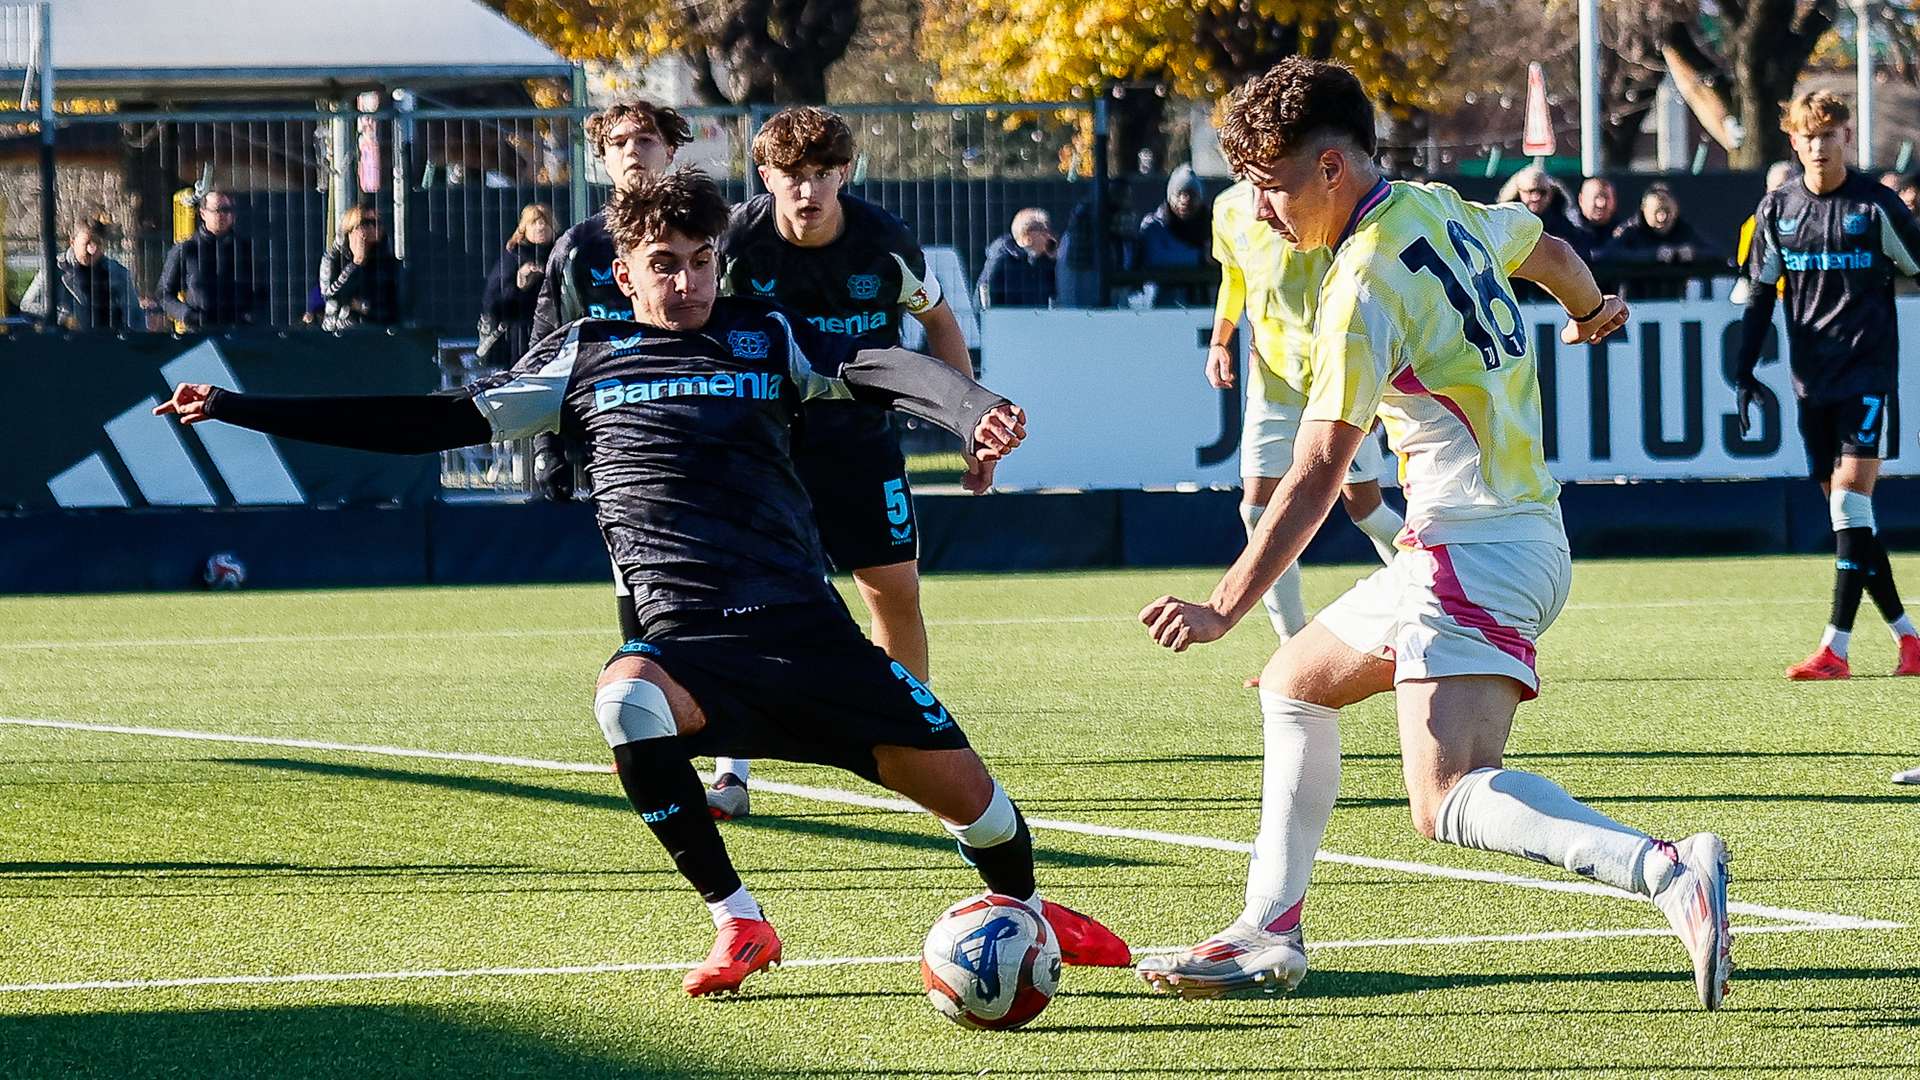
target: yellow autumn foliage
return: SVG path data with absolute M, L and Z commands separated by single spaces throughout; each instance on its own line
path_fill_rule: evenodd
M 927 0 L 922 25 L 922 51 L 940 64 L 942 97 L 953 101 L 1062 100 L 1088 97 L 1109 83 L 1157 83 L 1178 97 L 1216 98 L 1288 53 L 1317 53 L 1347 63 L 1389 108 L 1425 108 L 1436 104 L 1436 89 L 1466 15 L 1466 3 L 1450 0 Z

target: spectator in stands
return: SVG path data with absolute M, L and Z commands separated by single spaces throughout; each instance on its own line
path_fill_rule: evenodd
M 1599 176 L 1587 178 L 1580 187 L 1576 208 L 1569 216 L 1581 235 L 1581 243 L 1576 247 L 1593 256 L 1610 241 L 1618 225 L 1617 192 L 1610 180 Z
M 1496 202 L 1519 202 L 1542 221 L 1544 233 L 1566 240 L 1583 260 L 1590 259 L 1592 252 L 1583 229 L 1576 225 L 1572 215 L 1575 210 L 1574 201 L 1562 185 L 1539 166 L 1529 166 L 1518 171 L 1501 187 Z M 1533 283 L 1517 279 L 1512 282 L 1516 298 L 1524 302 L 1544 303 L 1554 300 L 1551 295 Z
M 483 295 L 478 360 L 490 368 L 504 368 L 516 362 L 530 347 L 532 326 L 547 263 L 559 231 L 550 206 L 537 203 L 523 207 L 517 227 L 488 277 Z
M 354 206 L 343 215 L 339 241 L 324 254 L 320 264 L 319 285 L 326 302 L 321 328 L 332 332 L 359 326 L 391 326 L 400 322 L 400 284 L 401 264 L 386 244 L 378 212 L 369 206 Z
M 1734 263 L 1736 268 L 1744 270 L 1750 253 L 1752 236 L 1756 226 L 1756 219 L 1751 213 L 1739 229 Z M 1792 177 L 1793 163 L 1783 160 L 1772 163 L 1766 173 L 1765 186 L 1768 193 L 1777 190 Z M 1750 298 L 1751 276 L 1743 272 L 1737 278 L 1729 293 L 1729 302 L 1744 306 Z M 1785 284 L 1784 279 L 1780 282 L 1779 291 L 1784 296 Z
M 981 307 L 1045 307 L 1051 304 L 1056 294 L 1056 240 L 1048 214 L 1040 208 L 1025 208 L 1014 215 L 1010 232 L 996 239 L 987 249 L 985 266 L 976 285 Z
M 243 325 L 266 321 L 265 294 L 251 243 L 235 229 L 237 206 L 231 193 L 216 188 L 203 195 L 199 204 L 200 228 L 168 252 L 157 287 L 161 308 L 187 331 Z
M 1099 295 L 1095 271 L 1095 220 L 1093 199 L 1089 198 L 1074 207 L 1059 240 L 1056 257 L 1057 303 L 1064 307 L 1103 307 L 1109 305 L 1110 297 Z M 1105 248 L 1105 269 L 1110 275 L 1130 269 L 1134 245 L 1127 180 L 1117 176 L 1109 182 L 1105 199 L 1107 222 L 1100 239 Z
M 1211 214 L 1200 180 L 1190 165 L 1176 167 L 1168 181 L 1165 201 L 1140 220 L 1134 266 L 1143 272 L 1166 271 L 1208 271 L 1211 240 Z M 1190 306 L 1209 303 L 1213 282 L 1187 281 L 1171 274 L 1164 280 L 1148 280 L 1153 307 Z
M 44 271 L 34 277 L 19 305 L 24 313 L 45 317 L 49 316 L 49 292 L 53 298 L 53 321 L 65 328 L 80 331 L 144 329 L 145 321 L 132 275 L 125 266 L 103 253 L 108 231 L 100 221 L 91 219 L 79 221 L 70 232 L 70 247 L 56 259 L 57 278 L 50 289 Z
M 1595 255 L 1599 259 L 1625 268 L 1668 267 L 1718 269 L 1724 256 L 1682 216 L 1677 198 L 1666 184 L 1656 182 L 1643 193 L 1637 218 L 1618 229 L 1612 240 Z M 1648 275 L 1636 281 L 1629 269 L 1625 286 L 1626 294 L 1638 299 L 1678 299 L 1685 295 L 1686 279 L 1676 276 Z

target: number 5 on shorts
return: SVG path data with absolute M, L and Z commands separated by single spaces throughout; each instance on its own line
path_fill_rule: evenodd
M 912 539 L 912 528 L 910 521 L 911 508 L 905 489 L 905 478 L 900 478 L 884 482 L 883 488 L 886 510 L 892 539 L 896 543 L 906 543 Z

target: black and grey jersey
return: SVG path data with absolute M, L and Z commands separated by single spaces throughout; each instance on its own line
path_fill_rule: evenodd
M 810 502 L 790 459 L 790 425 L 803 400 L 852 399 L 917 415 L 970 439 L 982 415 L 1003 401 L 937 360 L 897 348 L 873 349 L 846 335 L 823 334 L 771 303 L 722 297 L 702 330 L 683 333 L 630 322 L 586 319 L 564 327 L 537 343 L 515 369 L 472 385 L 473 400 L 498 439 L 512 439 L 555 430 L 586 445 L 598 520 L 618 572 L 630 588 L 642 622 L 672 614 L 829 599 L 824 562 Z
M 891 347 L 900 344 L 903 318 L 931 310 L 942 301 L 940 288 L 916 239 L 900 219 L 871 202 L 844 193 L 839 197 L 844 222 L 840 237 L 821 247 L 801 247 L 782 238 L 776 228 L 772 195 L 761 194 L 735 207 L 719 246 L 724 261 L 723 286 L 731 295 L 776 301 L 822 332 L 853 335 L 864 347 Z M 810 442 L 884 430 L 884 413 L 858 403 L 827 402 L 809 407 L 805 438 Z
M 633 318 L 632 302 L 616 285 L 613 266 L 617 253 L 603 210 L 565 230 L 555 243 L 547 262 L 537 301 L 529 340 L 537 342 L 561 326 L 583 318 L 629 320 Z
M 1894 303 L 1894 276 L 1920 274 L 1920 225 L 1890 189 L 1851 169 L 1842 184 L 1829 194 L 1815 195 L 1798 176 L 1761 198 L 1746 272 L 1757 286 L 1771 288 L 1784 280 L 1788 350 L 1796 391 L 1805 402 L 1823 404 L 1894 391 L 1899 345 Z

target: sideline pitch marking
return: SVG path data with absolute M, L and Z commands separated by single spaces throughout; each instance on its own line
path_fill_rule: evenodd
M 104 734 L 113 734 L 485 764 L 579 773 L 605 774 L 607 765 L 511 756 L 151 727 L 26 718 L 0 717 L 0 725 Z M 1597 883 L 1578 880 L 1550 880 L 1523 875 L 1352 855 L 1322 850 L 1315 855 L 1319 861 L 1446 879 L 1472 881 L 1555 892 L 1585 894 L 1643 902 L 1641 897 Z M 1113 839 L 1127 839 L 1243 854 L 1252 852 L 1252 844 L 1199 835 L 1101 825 L 1056 818 L 1034 817 L 1027 819 L 1031 828 Z M 1729 913 L 1790 923 L 1774 931 L 1903 929 L 1904 923 L 1848 915 L 1809 911 L 1734 901 L 1728 904 Z M 919 814 L 925 811 L 908 800 L 830 788 L 757 780 L 756 789 L 808 800 Z M 1562 937 L 1524 937 L 1516 940 L 1551 940 L 1608 935 L 1605 931 L 1544 932 Z M 1667 930 L 1647 930 L 1662 935 Z

